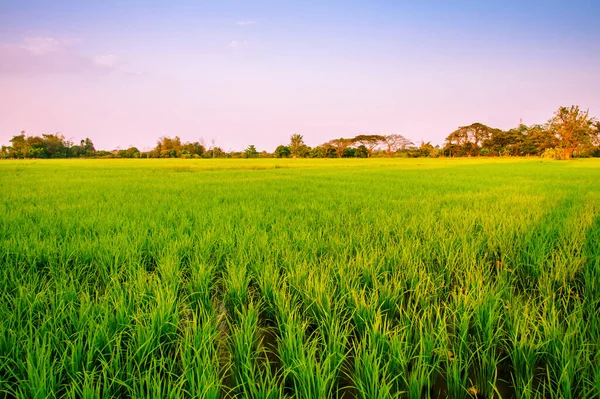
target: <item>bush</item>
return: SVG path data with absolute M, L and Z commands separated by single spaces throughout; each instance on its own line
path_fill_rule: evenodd
M 564 149 L 558 148 L 548 148 L 542 153 L 541 157 L 547 159 L 552 159 L 561 160 L 565 159 L 565 153 Z

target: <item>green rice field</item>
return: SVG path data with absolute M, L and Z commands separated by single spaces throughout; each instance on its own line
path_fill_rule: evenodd
M 0 398 L 600 398 L 600 159 L 578 159 L 566 162 L 519 158 L 469 159 L 61 160 L 1 161 L 0 170 Z

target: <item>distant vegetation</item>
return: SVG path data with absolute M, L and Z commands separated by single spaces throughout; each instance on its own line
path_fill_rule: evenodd
M 569 159 L 573 157 L 600 157 L 600 122 L 577 106 L 559 108 L 546 124 L 527 125 L 521 124 L 517 127 L 506 131 L 478 123 L 460 127 L 446 137 L 444 146 L 434 145 L 429 142 L 421 142 L 418 146 L 409 139 L 399 134 L 365 134 L 350 138 L 336 138 L 314 147 L 306 146 L 301 134 L 292 134 L 289 144 L 278 146 L 273 153 L 258 151 L 253 144 L 240 152 L 226 152 L 213 143 L 209 147 L 201 140 L 197 142 L 182 142 L 180 137 L 160 137 L 155 148 L 149 151 L 141 151 L 135 147 L 110 151 L 97 151 L 89 137 L 77 144 L 68 140 L 61 134 L 45 134 L 41 136 L 26 136 L 24 131 L 10 139 L 11 146 L 1 146 L 0 158 L 79 158 L 83 157 L 100 158 L 309 158 L 351 158 L 388 157 L 458 157 L 485 156 L 540 156 L 558 159 Z

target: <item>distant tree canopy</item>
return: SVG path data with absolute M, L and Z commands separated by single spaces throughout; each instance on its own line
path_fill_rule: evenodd
M 259 153 L 255 147 L 254 145 L 250 145 L 245 149 L 244 154 L 245 158 L 257 158 L 259 157 Z
M 493 156 L 525 156 L 534 155 L 551 157 L 559 159 L 569 159 L 573 156 L 600 156 L 599 140 L 600 124 L 595 118 L 590 117 L 588 111 L 581 111 L 577 105 L 569 107 L 560 107 L 545 125 L 534 125 L 528 126 L 521 124 L 516 128 L 505 131 L 477 123 L 459 128 L 447 137 L 443 155 L 454 156 L 476 156 L 480 155 Z
M 288 147 L 290 153 L 293 158 L 295 159 L 300 156 L 304 155 L 306 146 L 305 145 L 303 140 L 303 136 L 299 134 L 293 134 L 290 138 L 290 143 Z
M 498 129 L 492 128 L 480 123 L 475 123 L 470 125 L 460 127 L 446 138 L 447 146 L 451 152 L 457 151 L 463 155 L 472 155 L 476 156 L 479 155 L 480 144 L 491 137 L 493 133 L 502 132 Z
M 370 157 L 374 149 L 382 143 L 385 139 L 385 137 L 381 135 L 358 135 L 352 139 L 353 143 L 362 146 L 366 149 L 367 157 Z
M 162 158 L 175 158 L 182 157 L 186 158 L 195 157 L 201 157 L 205 151 L 205 147 L 199 142 L 192 142 L 182 143 L 180 137 L 176 136 L 173 138 L 163 136 L 159 138 L 156 147 L 149 153 L 149 157 Z
M 274 153 L 274 157 L 277 158 L 286 158 L 290 156 L 291 154 L 289 146 L 280 145 L 275 149 Z
M 89 137 L 76 144 L 68 140 L 60 133 L 37 136 L 28 136 L 23 132 L 10 138 L 10 146 L 1 146 L 0 158 L 74 158 L 83 157 L 106 158 L 262 158 L 270 157 L 281 158 L 367 158 L 375 156 L 382 157 L 433 157 L 515 156 L 540 156 L 564 159 L 575 157 L 600 156 L 600 122 L 576 106 L 560 107 L 546 123 L 528 126 L 523 124 L 508 130 L 494 128 L 478 122 L 460 127 L 448 135 L 442 147 L 424 141 L 417 147 L 411 140 L 400 134 L 361 134 L 351 138 L 340 137 L 311 148 L 305 144 L 303 135 L 297 133 L 290 136 L 288 145 L 278 145 L 273 153 L 258 150 L 253 144 L 241 151 L 226 152 L 221 148 L 216 146 L 213 138 L 211 147 L 207 150 L 202 139 L 195 142 L 183 142 L 179 136 L 172 137 L 164 136 L 158 139 L 155 147 L 148 151 L 141 151 L 133 146 L 112 151 L 98 151 Z
M 87 157 L 94 156 L 96 152 L 93 142 L 88 138 L 81 140 L 79 145 L 72 143 L 59 133 L 53 134 L 42 134 L 42 136 L 26 136 L 24 131 L 20 134 L 15 136 L 10 140 L 11 146 L 2 146 L 0 153 L 0 157 L 11 158 L 40 158 L 44 159 L 59 158 L 68 158 Z
M 589 117 L 589 111 L 580 110 L 578 106 L 572 106 L 570 107 L 560 107 L 555 113 L 548 123 L 550 132 L 555 136 L 558 141 L 558 147 L 563 151 L 562 156 L 565 159 L 569 159 L 575 151 L 592 147 L 597 140 L 598 133 L 597 128 L 598 126 L 594 118 Z

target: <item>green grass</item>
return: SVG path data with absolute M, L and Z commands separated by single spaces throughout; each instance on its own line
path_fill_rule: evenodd
M 194 398 L 254 397 L 465 398 L 600 398 L 600 160 L 549 161 L 537 159 L 480 159 L 124 160 L 0 161 L 0 396 L 26 398 Z

